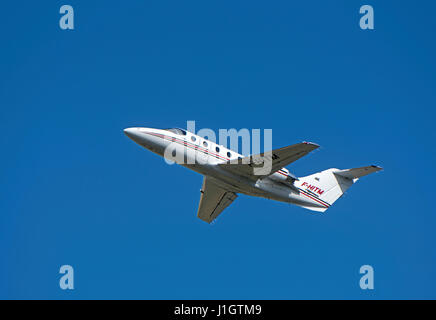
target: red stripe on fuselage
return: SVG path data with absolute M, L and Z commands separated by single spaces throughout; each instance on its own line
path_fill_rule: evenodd
M 318 199 L 310 195 L 304 191 L 305 190 L 300 189 L 301 193 L 306 196 L 315 201 L 319 203 L 327 208 L 331 205 L 327 203 L 328 202 L 322 203 L 325 202 L 323 200 L 319 199 Z M 324 202 L 320 202 L 322 201 L 323 201 Z
M 183 140 L 173 137 L 160 134 L 156 133 L 151 133 L 147 132 L 147 134 L 148 134 L 159 137 L 164 139 L 168 139 L 168 138 L 173 142 L 178 142 L 178 143 L 190 148 L 196 150 L 200 149 L 201 152 L 209 154 L 221 159 L 229 161 L 231 159 L 223 157 L 221 155 L 211 152 L 208 150 L 198 145 L 193 144 L 185 140 Z M 311 199 L 328 208 L 329 204 L 327 203 L 323 203 L 321 199 L 317 199 L 314 197 L 306 193 L 304 190 L 300 189 L 301 192 L 302 190 L 302 194 Z M 283 172 L 282 169 L 281 169 L 276 172 L 287 177 L 289 175 Z
M 196 149 L 200 149 L 203 153 L 207 153 L 212 155 L 218 158 L 220 158 L 227 161 L 231 159 L 223 157 L 221 155 L 211 152 L 208 150 L 198 145 L 193 144 L 185 140 L 183 140 L 173 137 L 159 134 L 155 133 L 146 133 L 148 134 L 162 138 L 170 138 L 172 142 L 177 142 L 183 144 L 183 145 L 195 150 Z

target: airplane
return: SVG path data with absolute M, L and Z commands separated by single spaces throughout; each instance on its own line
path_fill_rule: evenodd
M 179 128 L 160 129 L 140 127 L 124 128 L 124 134 L 141 146 L 157 154 L 184 166 L 203 175 L 203 182 L 199 206 L 197 214 L 198 218 L 208 223 L 212 222 L 236 199 L 238 194 L 260 197 L 293 204 L 315 212 L 324 212 L 334 204 L 345 192 L 352 185 L 364 176 L 382 170 L 382 168 L 374 165 L 344 170 L 333 168 L 299 178 L 292 174 L 285 167 L 319 147 L 319 145 L 309 142 L 303 142 L 267 152 L 245 157 L 238 153 L 195 134 Z

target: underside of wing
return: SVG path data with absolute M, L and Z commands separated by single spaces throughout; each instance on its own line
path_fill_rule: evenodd
M 221 164 L 219 165 L 225 169 L 247 177 L 257 179 L 268 176 L 311 152 L 319 147 L 316 143 L 305 142 L 300 143 L 263 153 L 246 157 L 245 158 L 232 160 L 226 163 Z
M 197 216 L 202 220 L 209 223 L 216 219 L 219 214 L 237 198 L 237 195 L 233 192 L 228 191 L 222 188 L 215 183 L 212 178 L 204 177 L 203 184 L 201 191 L 201 197 Z

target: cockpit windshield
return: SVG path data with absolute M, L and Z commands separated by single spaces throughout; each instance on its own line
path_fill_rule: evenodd
M 186 135 L 186 131 L 182 129 L 178 128 L 167 128 L 169 129 L 164 129 L 164 130 L 180 135 Z

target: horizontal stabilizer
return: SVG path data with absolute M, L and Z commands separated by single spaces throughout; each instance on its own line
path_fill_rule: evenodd
M 382 170 L 382 168 L 378 166 L 372 165 L 373 166 L 369 166 L 363 167 L 350 169 L 340 170 L 333 172 L 336 175 L 342 176 L 342 177 L 350 179 L 358 179 L 369 174 Z
M 301 206 L 312 211 L 324 212 L 337 200 L 360 178 L 369 174 L 382 170 L 382 168 L 377 166 L 368 166 L 357 168 L 340 170 L 335 168 L 328 169 L 305 177 L 302 177 L 294 183 L 301 191 L 302 195 L 315 201 L 314 206 L 306 205 Z

